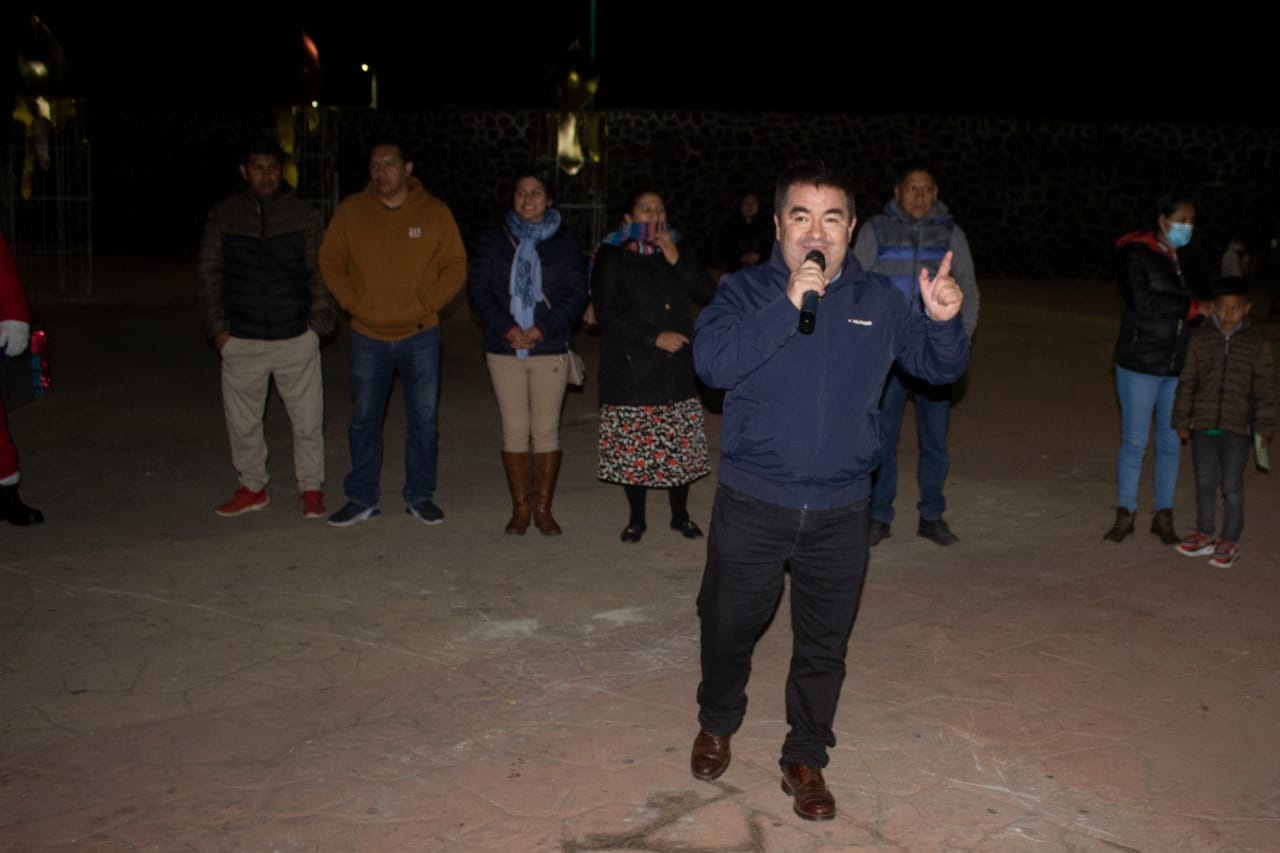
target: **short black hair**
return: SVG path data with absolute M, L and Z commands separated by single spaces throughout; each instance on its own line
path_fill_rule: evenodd
M 403 140 L 393 136 L 385 135 L 378 135 L 372 140 L 369 146 L 369 154 L 372 159 L 372 153 L 377 147 L 384 146 L 388 146 L 396 148 L 403 162 L 408 163 L 414 163 L 413 153 L 407 144 Z
M 246 142 L 243 148 L 241 163 L 247 165 L 252 155 L 262 155 L 273 156 L 283 165 L 285 158 L 285 153 L 275 138 L 264 134 L 254 137 Z
M 854 195 L 851 182 L 844 174 L 820 160 L 797 160 L 786 168 L 778 179 L 775 190 L 775 215 L 781 220 L 784 215 L 784 207 L 789 190 L 793 185 L 830 186 L 842 191 L 846 197 L 848 212 L 851 219 L 856 215 Z
M 1248 297 L 1249 285 L 1246 278 L 1235 276 L 1221 278 L 1214 282 L 1212 289 L 1212 297 L 1225 296 L 1239 296 Z
M 936 185 L 939 181 L 938 173 L 931 164 L 922 159 L 913 159 L 904 162 L 900 165 L 896 173 L 894 187 L 904 184 L 911 173 L 918 172 L 923 172 L 929 175 Z

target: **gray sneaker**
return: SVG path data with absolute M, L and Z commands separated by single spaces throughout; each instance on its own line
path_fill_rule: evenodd
M 425 524 L 432 525 L 443 523 L 445 513 L 429 499 L 406 506 L 406 513 L 412 515 Z
M 380 515 L 380 511 L 376 506 L 366 507 L 355 502 L 349 500 L 343 507 L 329 517 L 327 522 L 330 526 L 341 527 L 352 526 Z

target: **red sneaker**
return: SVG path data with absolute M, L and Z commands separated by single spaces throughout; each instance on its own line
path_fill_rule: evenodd
M 324 504 L 324 495 L 322 491 L 318 490 L 308 490 L 301 493 L 302 514 L 306 518 L 320 518 L 326 516 L 326 510 Z
M 255 492 L 241 486 L 226 503 L 218 507 L 215 511 L 219 516 L 228 517 L 238 515 L 246 512 L 264 509 L 269 505 L 269 499 L 265 488 Z

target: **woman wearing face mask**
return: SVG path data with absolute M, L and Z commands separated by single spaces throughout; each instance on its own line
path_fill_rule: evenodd
M 706 304 L 715 289 L 705 270 L 690 253 L 675 229 L 668 226 L 662 196 L 648 189 L 631 195 L 621 224 L 599 244 L 591 276 L 593 302 L 600 331 L 599 404 L 599 479 L 623 485 L 629 505 L 629 520 L 621 535 L 622 542 L 638 543 L 646 529 L 645 503 L 648 488 L 666 488 L 671 512 L 670 527 L 691 540 L 703 534 L 687 513 L 688 485 L 710 471 L 701 403 L 695 380 L 690 343 L 694 324 L 693 303 Z
M 561 458 L 559 435 L 560 414 L 566 390 L 568 368 L 566 356 L 574 323 L 587 303 L 585 259 L 579 241 L 561 226 L 560 213 L 552 207 L 550 173 L 532 168 L 521 173 L 514 185 L 512 207 L 506 211 L 504 225 L 484 232 L 472 253 L 467 286 L 468 301 L 484 326 L 483 344 L 502 423 L 504 467 L 514 508 L 505 532 L 524 536 L 531 520 L 544 536 L 562 533 L 550 510 Z
M 1152 533 L 1168 546 L 1180 542 L 1173 525 L 1172 512 L 1181 445 L 1171 419 L 1178 376 L 1182 369 L 1192 318 L 1211 312 L 1211 307 L 1196 300 L 1178 260 L 1178 250 L 1190 241 L 1196 212 L 1192 201 L 1184 196 L 1168 195 L 1158 201 L 1155 228 L 1126 234 L 1116 242 L 1117 274 L 1124 302 L 1121 327 L 1113 358 L 1121 413 L 1122 438 L 1117 465 L 1118 490 L 1115 522 L 1103 539 L 1119 543 L 1133 532 L 1138 499 L 1138 482 L 1153 422 L 1155 437 L 1154 491 Z

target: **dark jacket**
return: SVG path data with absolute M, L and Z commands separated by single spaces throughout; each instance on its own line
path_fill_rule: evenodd
M 718 237 L 719 260 L 725 272 L 734 272 L 743 266 L 741 257 L 748 252 L 756 252 L 760 257 L 759 263 L 767 262 L 775 237 L 775 228 L 771 218 L 762 211 L 751 223 L 746 222 L 739 213 L 735 213 L 721 225 Z
M 544 337 L 530 352 L 534 355 L 565 353 L 569 346 L 574 324 L 586 308 L 587 300 L 585 259 L 579 241 L 563 227 L 554 234 L 536 245 L 541 260 L 544 301 L 535 307 L 534 322 Z M 486 352 L 507 355 L 515 354 L 505 335 L 516 323 L 510 309 L 510 273 L 515 253 L 515 244 L 505 228 L 499 227 L 484 231 L 471 254 L 466 290 L 468 301 L 483 325 L 483 347 Z
M 1177 261 L 1150 232 L 1135 232 L 1119 239 L 1116 248 L 1117 275 L 1124 302 L 1120 332 L 1112 359 L 1117 366 L 1140 373 L 1163 376 L 1177 376 L 1182 370 L 1186 348 L 1191 332 L 1189 320 L 1198 315 L 1198 305 Z
M 671 265 L 661 253 L 645 255 L 607 244 L 600 246 L 592 275 L 592 298 L 600 332 L 599 401 L 602 405 L 653 405 L 679 402 L 698 396 L 690 346 L 671 354 L 655 347 L 659 332 L 672 331 L 693 337 L 693 304 L 706 304 L 714 292 L 714 284 L 702 266 L 685 247 L 681 245 L 677 264 Z
M 279 340 L 297 337 L 309 328 L 322 337 L 333 330 L 335 319 L 332 301 L 320 275 L 317 254 L 323 231 L 322 217 L 316 208 L 297 196 L 291 187 L 283 183 L 273 195 L 259 199 L 245 184 L 234 194 L 215 205 L 209 213 L 197 256 L 197 304 L 206 336 L 212 338 L 224 332 L 240 338 Z
M 1250 317 L 1245 317 L 1240 328 L 1230 335 L 1225 335 L 1211 318 L 1202 324 L 1191 337 L 1184 366 L 1178 382 L 1172 419 L 1173 428 L 1199 431 L 1214 429 L 1246 435 L 1256 432 L 1268 439 L 1273 436 L 1276 424 L 1274 373 L 1272 350 L 1262 329 L 1254 325 Z
M 724 278 L 712 303 L 699 315 L 693 345 L 698 374 L 709 386 L 726 389 L 718 480 L 725 485 L 769 503 L 790 508 L 825 509 L 852 506 L 869 498 L 871 475 L 880 462 L 879 402 L 889 368 L 896 361 L 907 372 L 937 385 L 956 381 L 966 370 L 970 348 L 960 317 L 937 323 L 912 306 L 887 277 L 865 271 L 850 252 L 838 277 L 827 286 L 812 335 L 797 334 L 798 311 L 785 294 L 790 272 L 777 245 L 768 264 L 747 268 Z

